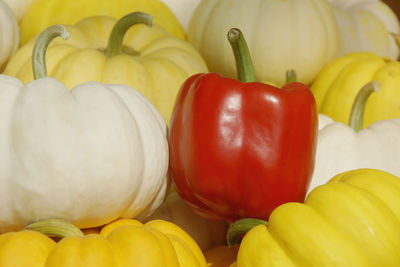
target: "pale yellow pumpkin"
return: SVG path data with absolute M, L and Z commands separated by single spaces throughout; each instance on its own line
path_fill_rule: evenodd
M 26 11 L 35 0 L 4 0 L 2 1 L 6 2 L 13 12 L 18 20 L 20 20 L 25 13 Z
M 275 0 L 202 0 L 195 10 L 189 25 L 188 34 L 188 39 L 201 53 L 211 71 L 220 73 L 231 78 L 236 78 L 236 70 L 232 50 L 226 36 L 230 28 L 235 27 L 242 31 L 247 41 L 253 60 L 257 80 L 273 82 L 279 85 L 285 84 L 285 71 L 292 69 L 297 72 L 298 81 L 308 84 L 312 81 L 322 68 L 336 56 L 338 47 L 338 37 L 337 26 L 331 5 L 327 0 L 289 0 L 285 1 Z
M 0 0 L 0 72 L 3 70 L 7 62 L 12 55 L 17 49 L 19 44 L 19 31 L 17 21 L 15 16 L 12 11 L 4 1 Z
M 36 0 L 27 9 L 20 22 L 21 43 L 24 44 L 41 31 L 50 26 L 56 24 L 74 24 L 83 19 L 92 16 L 107 15 L 118 19 L 128 13 L 138 11 L 145 12 L 153 15 L 155 19 L 155 23 L 162 25 L 166 29 L 173 35 L 180 38 L 185 38 L 184 30 L 176 17 L 166 5 L 158 0 L 136 0 L 132 1 L 122 0 L 114 0 L 112 1 L 106 0 Z
M 195 9 L 201 1 L 202 0 L 162 0 L 174 13 L 175 14 L 185 30 L 186 31 L 187 31 L 188 25 L 191 18 Z
M 123 31 L 111 38 L 115 41 L 118 37 L 123 38 L 122 51 L 110 54 L 104 52 L 107 46 L 110 34 L 117 20 L 110 17 L 98 16 L 84 19 L 73 26 L 66 26 L 71 34 L 71 38 L 67 41 L 59 39 L 54 41 L 50 46 L 47 52 L 47 62 L 48 74 L 62 82 L 69 88 L 87 81 L 96 81 L 108 83 L 126 84 L 138 90 L 160 111 L 166 121 L 169 121 L 176 95 L 181 85 L 189 76 L 201 72 L 207 72 L 207 67 L 202 58 L 192 45 L 184 40 L 174 37 L 158 25 L 148 26 L 144 24 L 133 25 L 124 35 Z M 6 74 L 17 77 L 26 84 L 33 79 L 31 63 L 31 54 L 35 39 L 33 39 L 28 43 L 20 48 L 11 59 L 5 70 Z M 128 17 L 141 15 L 144 21 L 147 16 L 143 13 L 133 13 Z M 118 47 L 118 43 L 116 46 L 110 45 L 109 48 Z M 119 20 L 123 24 L 124 20 Z
M 390 7 L 381 0 L 329 0 L 333 8 L 338 25 L 339 31 L 339 47 L 338 56 L 342 56 L 352 52 L 368 51 L 376 53 L 380 56 L 396 60 L 399 55 L 399 49 L 391 33 L 399 34 L 400 30 L 399 20 L 396 15 Z

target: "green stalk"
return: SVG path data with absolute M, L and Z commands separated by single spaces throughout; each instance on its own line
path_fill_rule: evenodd
M 244 235 L 254 227 L 260 225 L 268 225 L 268 222 L 263 220 L 256 219 L 250 218 L 245 218 L 247 219 L 242 219 L 237 221 L 230 225 L 230 226 L 227 232 L 227 241 L 228 247 L 231 247 L 240 243 L 241 240 L 243 235 Z
M 50 220 L 45 220 L 29 224 L 25 229 L 27 230 L 31 230 L 39 232 L 52 237 L 57 237 L 62 238 L 72 236 L 81 237 L 85 236 L 84 235 L 80 229 L 70 223 L 67 222 L 59 219 L 48 219 Z
M 133 12 L 121 18 L 114 26 L 110 35 L 105 53 L 106 56 L 110 57 L 121 54 L 123 45 L 123 39 L 127 31 L 134 25 L 139 23 L 149 25 L 147 26 L 152 26 L 153 17 L 151 15 L 141 12 Z M 138 54 L 136 51 L 132 52 Z
M 244 82 L 254 82 L 256 81 L 253 64 L 247 44 L 241 31 L 236 28 L 231 28 L 228 33 L 227 36 L 233 50 L 234 55 L 235 59 L 238 76 L 239 81 Z
M 297 81 L 297 72 L 296 74 L 295 70 L 288 70 L 286 73 L 286 83 L 295 82 Z
M 60 25 L 55 25 L 46 29 L 39 35 L 37 40 L 34 46 L 32 56 L 32 61 L 33 75 L 35 80 L 42 78 L 47 77 L 47 70 L 45 58 L 47 49 L 52 40 L 59 36 L 66 40 L 71 36 L 65 27 L 66 26 Z
M 363 127 L 363 123 L 366 104 L 369 97 L 373 92 L 378 92 L 380 87 L 380 83 L 376 81 L 372 81 L 363 86 L 359 92 L 358 93 L 352 106 L 352 109 L 350 114 L 349 123 L 348 123 L 351 128 L 356 132 L 360 131 Z

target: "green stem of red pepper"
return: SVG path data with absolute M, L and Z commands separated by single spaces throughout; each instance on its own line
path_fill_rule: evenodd
M 32 223 L 28 225 L 25 229 L 27 230 L 31 230 L 36 231 L 51 237 L 57 237 L 62 238 L 66 237 L 71 236 L 83 237 L 84 235 L 81 230 L 70 223 L 67 222 L 62 220 L 56 219 L 48 219 L 50 220 L 45 220 Z
M 133 25 L 141 23 L 150 26 L 152 26 L 153 17 L 151 15 L 141 12 L 133 12 L 123 17 L 117 22 L 113 28 L 109 38 L 107 47 L 105 51 L 106 56 L 110 57 L 121 54 L 123 46 L 123 39 L 126 33 Z M 133 54 L 140 54 L 137 52 L 133 52 Z
M 228 31 L 227 38 L 233 50 L 234 55 L 235 59 L 237 72 L 238 76 L 238 80 L 242 82 L 254 82 L 256 81 L 254 69 L 252 61 L 248 47 L 244 37 L 241 31 L 237 28 L 233 28 Z
M 239 244 L 243 236 L 244 235 L 254 227 L 258 225 L 268 225 L 267 221 L 251 218 L 245 218 L 247 219 L 242 219 L 238 220 L 231 224 L 227 232 L 227 241 L 228 247 L 231 247 L 235 245 Z
M 32 57 L 32 61 L 33 75 L 35 80 L 42 78 L 47 77 L 47 70 L 45 58 L 47 49 L 52 40 L 59 36 L 63 38 L 64 40 L 69 39 L 70 35 L 65 26 L 61 25 L 54 25 L 44 30 L 38 37 L 33 49 Z
M 375 92 L 379 91 L 380 84 L 376 81 L 372 81 L 363 86 L 359 92 L 358 93 L 352 106 L 352 109 L 350 114 L 349 125 L 356 132 L 360 131 L 363 127 L 363 122 L 366 104 L 369 97 L 373 92 Z

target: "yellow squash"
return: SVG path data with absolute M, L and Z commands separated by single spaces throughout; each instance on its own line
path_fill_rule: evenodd
M 43 267 L 46 261 L 47 256 L 54 247 L 56 243 L 51 239 L 45 235 L 35 231 L 25 230 L 26 231 L 10 232 L 0 235 L 0 266 L 5 267 Z
M 144 225 L 135 220 L 125 219 L 116 221 L 105 226 L 99 234 L 90 234 L 85 236 L 75 227 L 67 223 L 56 220 L 51 220 L 34 223 L 28 226 L 28 230 L 0 235 L 0 267 L 24 267 L 28 266 L 37 267 L 140 267 L 207 267 L 206 261 L 200 249 L 191 237 L 179 227 L 171 223 L 160 220 L 153 220 Z M 62 238 L 57 244 L 46 235 L 54 235 Z
M 110 17 L 100 16 L 83 19 L 74 26 L 66 26 L 72 37 L 67 41 L 59 39 L 54 40 L 47 51 L 46 57 L 48 76 L 58 79 L 70 89 L 77 85 L 87 81 L 97 81 L 108 84 L 126 84 L 138 90 L 160 111 L 166 121 L 169 121 L 176 95 L 181 85 L 189 76 L 201 72 L 207 72 L 207 67 L 198 52 L 186 41 L 172 36 L 162 28 L 156 25 L 150 26 L 152 19 L 150 15 L 138 11 L 125 16 L 118 21 Z M 22 82 L 26 83 L 33 80 L 31 61 L 31 56 L 36 37 L 19 49 L 6 66 L 5 74 L 19 78 Z
M 400 179 L 388 173 L 373 169 L 358 169 L 339 174 L 326 184 L 316 188 L 310 194 L 304 203 L 288 203 L 280 206 L 273 211 L 269 219 L 268 226 L 260 224 L 251 229 L 244 237 L 240 246 L 236 263 L 238 267 L 259 267 L 264 266 L 275 267 L 283 267 L 294 266 L 298 267 L 343 266 L 360 266 L 364 267 L 373 266 L 400 266 Z
M 155 23 L 161 25 L 173 35 L 180 38 L 185 38 L 183 27 L 173 13 L 165 4 L 158 0 L 112 0 L 114 1 L 103 0 L 36 0 L 28 7 L 20 22 L 20 27 L 21 43 L 24 44 L 29 41 L 32 37 L 39 33 L 48 27 L 57 24 L 74 24 L 82 19 L 90 16 L 107 15 L 115 18 L 119 18 L 128 13 L 138 11 L 145 12 L 151 14 L 155 17 Z
M 400 66 L 400 62 L 387 60 L 372 53 L 366 52 L 352 53 L 334 60 L 321 71 L 311 86 L 311 90 L 315 97 L 319 113 L 325 114 L 333 119 L 333 120 L 347 124 L 350 116 L 352 105 L 358 92 L 363 86 L 372 81 L 378 82 L 379 86 L 379 92 L 372 94 L 369 98 L 365 110 L 363 129 L 366 128 L 372 123 L 376 121 L 400 117 L 399 101 L 400 97 Z

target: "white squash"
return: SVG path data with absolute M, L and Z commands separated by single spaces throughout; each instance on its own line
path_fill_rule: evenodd
M 312 191 L 316 187 L 325 183 L 338 174 L 346 171 L 363 168 L 370 168 L 379 169 L 400 177 L 400 118 L 376 121 L 367 128 L 361 129 L 362 123 L 362 119 L 367 98 L 372 92 L 371 84 L 375 89 L 379 88 L 377 83 L 371 83 L 363 88 L 357 97 L 355 102 L 360 104 L 356 107 L 357 111 L 352 112 L 353 122 L 349 126 L 342 123 L 334 121 L 326 115 L 319 114 L 319 129 L 314 172 L 308 192 Z
M 168 195 L 165 201 L 145 222 L 157 219 L 165 220 L 172 222 L 180 227 L 192 237 L 203 251 L 215 246 L 226 244 L 227 222 L 220 220 L 210 220 L 202 217 L 193 212 L 187 203 L 180 197 L 176 191 L 172 189 Z
M 4 0 L 2 1 L 6 2 L 13 12 L 18 20 L 20 20 L 25 13 L 26 11 L 29 7 L 35 0 Z
M 256 80 L 261 81 L 267 81 L 275 83 L 280 86 L 284 84 L 286 71 L 292 69 L 297 72 L 298 81 L 308 84 L 312 81 L 322 68 L 336 56 L 338 45 L 338 35 L 336 23 L 332 8 L 327 0 L 202 0 L 196 9 L 189 24 L 188 39 L 201 53 L 211 71 L 220 73 L 231 78 L 236 78 L 236 70 L 232 50 L 226 36 L 230 28 L 236 27 L 242 31 L 249 47 L 255 68 Z
M 198 5 L 201 1 L 202 0 L 160 0 L 163 2 L 169 7 L 176 16 L 182 25 L 185 31 L 186 32 L 187 32 L 189 23 L 190 20 L 194 11 Z
M 164 200 L 169 182 L 167 178 L 168 160 L 167 126 L 159 112 L 139 93 L 128 86 L 93 82 L 83 83 L 70 90 L 55 78 L 45 77 L 46 72 L 43 67 L 45 54 L 34 52 L 35 60 L 37 79 L 25 85 L 21 81 L 9 76 L 0 74 L 0 232 L 21 228 L 33 221 L 51 218 L 63 219 L 71 222 L 80 228 L 88 228 L 102 225 L 120 217 L 128 218 L 149 216 Z M 55 27 L 65 35 L 66 29 L 61 26 L 53 26 L 48 31 L 54 31 Z M 43 43 L 44 39 L 40 36 L 38 42 Z
M 16 18 L 11 10 L 6 3 L 0 0 L 0 72 L 2 72 L 8 60 L 14 53 L 17 49 L 19 45 L 19 30 Z
M 333 8 L 339 29 L 339 47 L 338 56 L 342 56 L 349 53 L 354 52 L 366 51 L 373 52 L 380 56 L 396 60 L 399 55 L 399 49 L 391 33 L 399 34 L 400 30 L 399 20 L 393 10 L 381 0 L 329 0 Z

